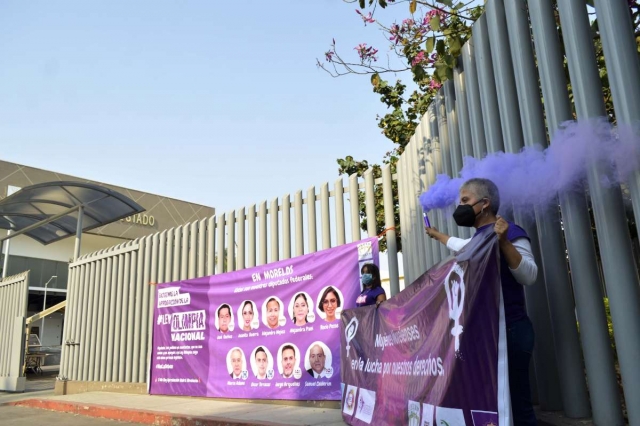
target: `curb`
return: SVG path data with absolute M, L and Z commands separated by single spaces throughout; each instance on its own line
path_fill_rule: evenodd
M 72 402 L 43 399 L 28 399 L 19 401 L 6 403 L 2 405 L 18 406 L 41 409 L 90 417 L 161 426 L 249 426 L 253 425 L 260 426 L 281 426 L 281 424 L 254 420 L 239 420 L 213 416 L 203 417 L 196 417 L 165 412 L 144 410 L 128 409 L 110 406 Z

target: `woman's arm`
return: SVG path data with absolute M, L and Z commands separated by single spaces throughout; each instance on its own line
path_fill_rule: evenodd
M 386 295 L 384 292 L 376 297 L 376 306 L 379 306 L 383 301 L 387 300 Z
M 537 266 L 532 254 L 530 242 L 525 238 L 518 238 L 512 242 L 508 240 L 507 236 L 509 225 L 505 220 L 498 216 L 498 220 L 494 226 L 494 230 L 498 238 L 501 253 L 516 281 L 524 285 L 530 285 L 534 283 L 537 277 Z
M 460 251 L 471 239 L 463 239 L 455 237 L 452 237 L 439 231 L 435 228 L 431 227 L 432 228 L 425 228 L 425 232 L 432 238 L 447 246 L 451 251 L 456 252 Z

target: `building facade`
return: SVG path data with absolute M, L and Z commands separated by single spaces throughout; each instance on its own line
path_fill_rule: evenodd
M 188 222 L 212 216 L 216 213 L 214 208 L 158 195 L 89 180 L 52 171 L 44 170 L 0 160 L 0 200 L 17 189 L 40 183 L 56 181 L 76 181 L 93 183 L 119 192 L 127 196 L 145 208 L 144 212 L 84 233 L 82 238 L 81 255 L 108 248 L 121 243 L 178 226 Z M 23 234 L 10 240 L 8 253 L 6 276 L 30 270 L 28 316 L 44 310 L 46 297 L 46 307 L 52 306 L 66 299 L 68 265 L 72 258 L 74 247 L 74 238 L 68 238 L 45 246 Z M 33 324 L 32 333 L 38 334 L 43 345 L 48 346 L 61 345 L 64 316 L 63 312 L 56 312 L 46 317 L 43 330 L 41 320 Z M 1 269 L 3 265 L 7 244 L 2 247 Z M 0 229 L 0 236 L 7 232 Z

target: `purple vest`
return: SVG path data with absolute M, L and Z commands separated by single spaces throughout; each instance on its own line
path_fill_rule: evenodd
M 507 326 L 519 320 L 527 317 L 526 307 L 525 303 L 524 286 L 516 281 L 511 272 L 505 259 L 501 255 L 500 259 L 501 277 L 501 281 L 505 313 L 505 318 Z M 509 221 L 509 227 L 507 237 L 511 242 L 519 238 L 529 238 L 525 231 L 521 227 Z M 488 224 L 478 229 L 474 237 L 487 232 L 493 232 L 494 224 Z
M 356 302 L 356 306 L 359 307 L 365 306 L 374 305 L 378 296 L 386 293 L 382 287 L 377 287 L 370 289 L 364 289 L 357 299 Z

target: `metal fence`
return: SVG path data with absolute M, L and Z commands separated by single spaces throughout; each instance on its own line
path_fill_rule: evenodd
M 24 391 L 26 381 L 23 370 L 26 340 L 25 331 L 25 321 L 27 313 L 27 306 L 29 275 L 28 271 L 0 280 L 0 391 Z
M 154 293 L 153 284 L 195 278 L 264 264 L 347 243 L 345 216 L 350 218 L 350 242 L 361 240 L 359 194 L 364 192 L 369 237 L 377 235 L 375 187 L 381 184 L 383 192 L 391 293 L 398 293 L 399 286 L 391 170 L 388 166 L 382 169 L 382 178 L 376 180 L 369 169 L 360 183 L 356 175 L 350 177 L 348 187 L 344 187 L 342 179 L 337 180 L 331 192 L 328 183 L 322 184 L 319 195 L 312 186 L 303 198 L 302 191 L 296 192 L 292 201 L 290 195 L 272 200 L 268 208 L 265 202 L 190 223 L 78 258 L 70 265 L 67 304 L 60 378 L 67 381 L 134 383 L 147 383 L 150 355 Z M 345 199 L 351 204 L 346 212 Z M 320 214 L 315 214 L 319 205 Z
M 404 269 L 408 283 L 448 254 L 443 246 L 426 238 L 417 196 L 434 183 L 436 174 L 445 173 L 454 177 L 459 173 L 465 156 L 480 158 L 494 151 L 519 152 L 523 147 L 548 143 L 562 122 L 573 119 L 584 120 L 605 115 L 602 87 L 594 50 L 594 41 L 585 0 L 558 0 L 557 5 L 564 45 L 560 41 L 553 0 L 488 0 L 484 15 L 474 24 L 470 41 L 465 44 L 452 81 L 447 81 L 426 114 L 401 159 L 398 168 Z M 630 425 L 640 425 L 640 287 L 620 188 L 599 185 L 608 172 L 602 164 L 589 164 L 589 198 L 583 194 L 558 195 L 557 209 L 536 209 L 534 222 L 521 220 L 532 241 L 535 256 L 541 268 L 536 285 L 526 289 L 527 307 L 536 332 L 535 377 L 538 399 L 544 409 L 563 409 L 568 417 L 592 417 L 596 425 L 624 425 L 621 403 L 624 396 Z M 640 117 L 640 69 L 637 45 L 627 0 L 594 0 L 618 124 L 637 124 Z M 597 240 L 615 335 L 616 355 L 612 350 L 607 324 L 601 281 L 588 206 L 589 200 L 595 217 Z M 432 224 L 450 235 L 469 237 L 468 231 L 456 227 L 445 210 L 433 213 Z M 628 183 L 637 223 L 640 213 L 640 170 Z M 624 392 L 620 394 L 614 365 L 619 364 Z M 569 82 L 565 73 L 564 60 L 568 62 Z M 572 87 L 573 99 L 568 94 L 567 83 Z

